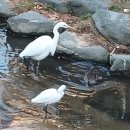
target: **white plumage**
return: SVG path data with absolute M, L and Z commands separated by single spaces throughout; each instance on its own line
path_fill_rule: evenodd
M 52 104 L 57 102 L 64 96 L 64 92 L 66 88 L 66 86 L 65 85 L 61 85 L 58 89 L 53 88 L 47 89 L 41 92 L 41 93 L 31 100 L 31 103 L 40 104 L 44 104 L 45 106 L 49 104 Z
M 44 109 L 45 113 L 46 111 L 45 118 L 47 118 L 47 113 L 49 113 L 47 110 L 49 104 L 52 104 L 57 102 L 64 96 L 64 92 L 66 88 L 66 86 L 65 85 L 61 85 L 58 89 L 53 88 L 47 89 L 41 92 L 41 93 L 31 100 L 31 104 L 32 103 L 40 105 L 44 105 L 43 111 Z
M 54 37 L 52 39 L 51 37 L 46 35 L 42 36 L 41 36 L 35 40 L 33 41 L 25 47 L 25 48 L 19 55 L 21 58 L 28 57 L 32 58 L 34 60 L 39 61 L 45 58 L 50 54 L 53 56 L 55 52 L 56 48 L 59 38 L 59 34 L 58 29 L 61 28 L 67 29 L 68 28 L 72 28 L 64 22 L 60 22 L 58 23 L 54 26 L 53 33 L 54 33 Z

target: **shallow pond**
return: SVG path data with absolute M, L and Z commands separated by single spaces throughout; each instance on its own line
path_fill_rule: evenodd
M 130 123 L 129 125 L 130 117 L 130 83 L 129 76 L 114 74 L 111 73 L 108 66 L 103 65 L 88 61 L 78 60 L 64 54 L 57 54 L 53 57 L 49 57 L 42 61 L 40 65 L 40 76 L 37 76 L 33 70 L 30 74 L 26 73 L 22 62 L 18 57 L 18 53 L 31 41 L 36 38 L 16 36 L 12 34 L 7 32 L 5 28 L 1 27 L 0 32 L 0 79 L 1 77 L 0 85 L 1 89 L 0 94 L 0 119 L 1 123 L 0 128 L 21 126 L 31 128 L 35 128 L 40 130 L 44 129 L 48 130 L 63 129 L 100 130 L 126 130 L 130 129 Z M 68 87 L 64 97 L 62 99 L 58 104 L 58 108 L 60 109 L 60 114 L 58 115 L 55 108 L 51 110 L 56 116 L 50 118 L 46 121 L 44 118 L 43 112 L 37 112 L 37 109 L 30 104 L 30 99 L 34 97 L 38 94 L 45 89 L 52 87 L 57 87 L 62 84 L 66 84 Z M 92 87 L 87 87 L 85 80 L 85 72 L 87 72 L 93 67 L 103 78 L 103 80 L 98 84 Z M 34 69 L 35 71 L 35 64 Z

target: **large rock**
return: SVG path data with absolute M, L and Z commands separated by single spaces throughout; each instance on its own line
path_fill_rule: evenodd
M 52 8 L 56 11 L 66 13 L 70 12 L 70 0 L 32 0 L 35 2 L 42 2 L 40 3 L 47 4 L 45 5 L 49 8 Z
M 102 9 L 108 9 L 108 8 L 112 3 L 112 1 L 110 0 L 71 0 L 72 9 L 75 14 L 78 15 L 83 15 L 89 12 L 90 13 L 95 13 L 97 10 Z
M 8 26 L 12 31 L 17 33 L 32 34 L 38 34 L 51 33 L 53 29 L 54 25 L 54 21 L 51 20 L 46 17 L 45 17 L 37 12 L 33 11 L 29 11 L 29 12 L 22 13 L 16 16 L 12 17 L 11 17 L 7 20 Z
M 86 15 L 88 13 L 94 13 L 97 11 L 95 10 L 102 9 L 108 9 L 108 8 L 111 4 L 112 3 L 111 0 L 91 0 L 93 1 L 89 0 L 34 0 L 32 1 L 39 2 L 46 4 L 51 5 L 53 9 L 59 12 L 70 13 L 74 13 L 76 15 Z
M 112 54 L 110 57 L 110 64 L 112 65 L 110 69 L 112 71 L 126 71 L 130 70 L 130 55 L 122 54 Z
M 83 38 L 82 36 L 78 36 L 74 33 L 66 31 L 67 32 L 62 33 L 60 36 L 60 38 L 57 49 L 58 52 L 64 52 L 68 54 L 72 54 L 83 59 L 92 60 L 99 62 L 105 63 L 108 62 L 109 53 L 108 52 L 106 49 L 100 46 L 96 45 L 90 46 L 91 44 L 86 42 Z
M 11 11 L 11 9 L 9 5 L 9 2 L 6 0 L 0 0 L 0 16 L 3 17 L 9 17 L 15 15 L 13 11 Z
M 104 84 L 105 85 L 99 85 L 100 86 L 99 89 L 100 88 L 98 92 L 93 95 L 93 97 L 86 97 L 88 98 L 84 99 L 84 103 L 88 104 L 95 108 L 96 109 L 101 110 L 99 111 L 104 111 L 106 113 L 110 115 L 116 119 L 124 119 L 124 117 L 126 113 L 127 106 L 127 102 L 128 102 L 130 101 L 126 100 L 127 96 L 126 98 L 126 89 L 124 89 L 125 85 L 125 84 L 119 82 L 111 81 L 106 81 L 109 82 Z M 98 90 L 98 87 L 99 86 L 95 86 L 96 90 Z M 107 87 L 109 89 L 106 89 Z M 103 89 L 104 87 L 105 89 Z
M 94 21 L 96 27 L 101 34 L 109 40 L 113 42 L 117 42 L 123 44 L 129 45 L 130 43 L 130 28 L 129 23 L 130 25 L 130 19 L 129 15 L 121 13 L 114 12 L 106 10 L 98 10 L 92 17 Z

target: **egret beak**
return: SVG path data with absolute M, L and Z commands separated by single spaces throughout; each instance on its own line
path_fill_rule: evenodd
M 71 31 L 76 31 L 75 28 L 72 27 L 68 25 L 68 29 L 73 30 Z

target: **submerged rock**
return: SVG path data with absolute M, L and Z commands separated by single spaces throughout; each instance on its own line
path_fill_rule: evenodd
M 89 71 L 85 72 L 84 80 L 86 84 L 86 87 L 92 87 L 96 85 L 100 84 L 106 80 L 104 79 L 107 79 L 109 73 L 107 71 L 107 76 L 106 73 L 102 72 L 104 71 L 100 71 L 102 70 L 96 67 L 91 67 Z
M 129 15 L 121 13 L 114 12 L 112 11 L 104 10 L 100 9 L 102 10 L 98 10 L 92 17 L 94 21 L 96 27 L 100 33 L 110 41 L 113 42 L 117 42 L 121 44 L 129 45 L 130 43 L 130 28 L 129 23 L 130 25 L 130 19 Z
M 45 17 L 39 13 L 34 11 L 30 11 L 28 12 L 22 13 L 16 16 L 12 17 L 11 17 L 7 20 L 8 26 L 13 32 L 26 34 L 30 34 L 30 35 L 32 34 L 51 33 L 53 29 L 54 23 L 55 22 L 51 20 L 46 17 Z
M 130 97 L 129 81 L 129 77 L 120 75 L 122 76 L 118 79 L 115 79 L 118 81 L 106 81 L 107 83 L 99 85 L 95 87 L 94 88 L 96 92 L 94 96 L 93 94 L 93 97 L 87 97 L 84 101 L 84 103 L 88 104 L 95 108 L 100 110 L 101 111 L 106 112 L 108 114 L 112 115 L 114 118 L 129 121 L 130 119 L 130 101 L 129 103 Z

